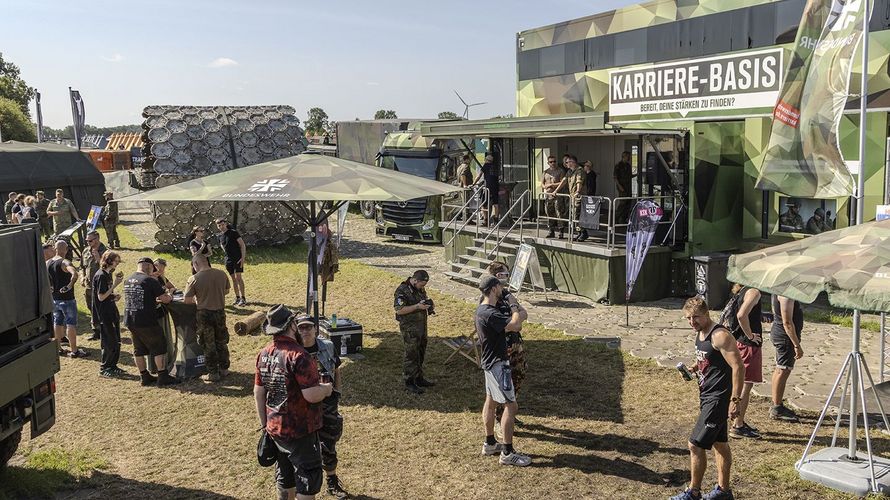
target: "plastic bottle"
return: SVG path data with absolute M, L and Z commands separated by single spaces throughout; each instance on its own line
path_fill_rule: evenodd
M 330 329 L 333 330 L 337 328 L 337 317 L 336 313 L 331 314 L 330 323 Z

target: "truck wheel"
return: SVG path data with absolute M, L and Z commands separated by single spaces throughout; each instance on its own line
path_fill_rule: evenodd
M 21 439 L 21 429 L 8 436 L 4 440 L 0 441 L 0 471 L 4 470 L 8 462 L 16 451 Z
M 361 201 L 360 204 L 360 211 L 364 218 L 369 219 L 373 219 L 375 216 L 375 207 L 373 201 Z

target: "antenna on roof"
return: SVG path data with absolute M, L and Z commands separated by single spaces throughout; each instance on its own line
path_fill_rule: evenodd
M 468 113 L 470 107 L 487 104 L 487 102 L 481 102 L 470 104 L 468 104 L 455 89 L 454 92 L 464 106 L 465 108 L 463 115 L 464 120 L 469 118 Z

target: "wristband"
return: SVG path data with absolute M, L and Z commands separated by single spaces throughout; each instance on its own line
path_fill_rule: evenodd
M 741 398 L 739 397 L 731 397 L 730 402 L 732 403 L 736 403 L 741 402 Z

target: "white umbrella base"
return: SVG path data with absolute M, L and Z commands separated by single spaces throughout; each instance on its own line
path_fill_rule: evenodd
M 802 479 L 818 483 L 833 489 L 863 497 L 874 492 L 890 497 L 890 460 L 879 457 L 873 457 L 876 481 L 876 485 L 872 486 L 868 457 L 866 453 L 860 453 L 858 461 L 850 461 L 847 457 L 849 448 L 835 447 L 830 447 L 808 454 L 806 463 L 797 462 L 796 466 Z

